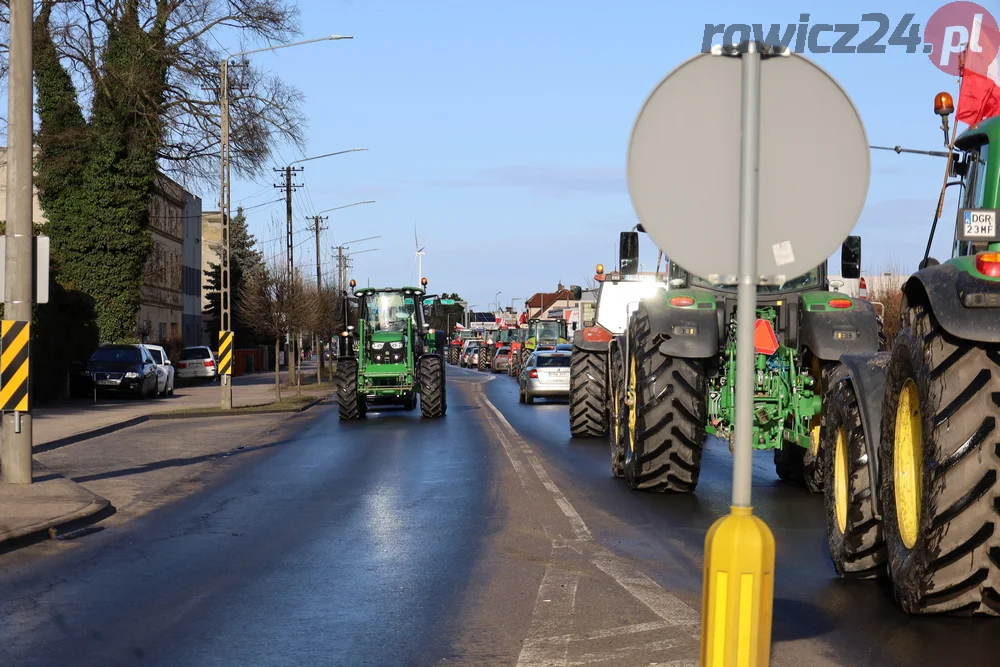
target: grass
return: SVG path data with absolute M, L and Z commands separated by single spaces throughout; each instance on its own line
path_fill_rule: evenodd
M 242 414 L 266 411 L 295 411 L 316 400 L 318 396 L 293 394 L 282 397 L 281 401 L 245 406 L 235 407 L 231 410 L 222 410 L 217 407 L 207 407 L 189 408 L 165 411 L 155 414 L 164 415 L 201 414 Z

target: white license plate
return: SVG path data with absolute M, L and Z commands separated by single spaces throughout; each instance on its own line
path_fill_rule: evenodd
M 118 385 L 120 381 L 108 379 L 98 380 L 98 385 L 109 386 Z
M 996 234 L 996 211 L 965 211 L 963 223 L 965 236 L 968 238 L 993 238 Z

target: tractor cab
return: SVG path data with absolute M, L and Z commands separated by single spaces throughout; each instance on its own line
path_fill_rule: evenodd
M 547 319 L 533 318 L 528 321 L 526 335 L 524 343 L 527 350 L 532 352 L 538 350 L 553 350 L 556 345 L 569 342 L 566 321 L 561 319 Z

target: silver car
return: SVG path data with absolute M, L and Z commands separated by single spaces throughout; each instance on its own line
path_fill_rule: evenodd
M 535 352 L 530 356 L 519 376 L 519 402 L 533 404 L 535 397 L 560 398 L 568 398 L 570 387 L 570 365 L 571 353 L 553 350 Z

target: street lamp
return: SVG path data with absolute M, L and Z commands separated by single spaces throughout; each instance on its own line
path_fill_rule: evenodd
M 524 302 L 524 298 L 519 297 L 515 297 L 511 299 L 511 309 L 513 312 L 514 308 L 514 302 L 519 300 Z
M 228 67 L 230 59 L 258 53 L 271 51 L 323 41 L 353 39 L 352 36 L 333 35 L 325 37 L 277 45 L 234 53 L 220 60 L 220 66 L 220 199 L 219 203 L 221 215 L 222 235 L 223 246 L 220 270 L 221 298 L 220 334 L 230 331 L 231 289 L 229 278 L 230 270 L 230 233 L 229 224 L 231 191 L 230 184 L 230 150 L 228 76 Z M 232 394 L 231 375 L 223 373 L 221 378 L 222 394 L 222 409 L 232 409 Z
M 499 296 L 499 295 L 503 292 L 499 291 L 495 294 L 495 302 L 498 313 L 500 311 Z
M 373 200 L 368 200 L 364 201 L 361 201 L 350 204 L 335 207 L 321 211 L 317 215 L 334 211 L 346 208 L 364 204 L 370 204 L 376 202 Z
M 352 255 L 379 249 L 374 249 L 356 252 L 345 255 L 344 250 L 349 248 L 349 244 L 354 243 L 381 238 L 381 236 L 372 236 L 343 243 L 337 246 L 338 254 L 338 289 L 342 292 L 347 281 L 346 264 L 345 259 Z

